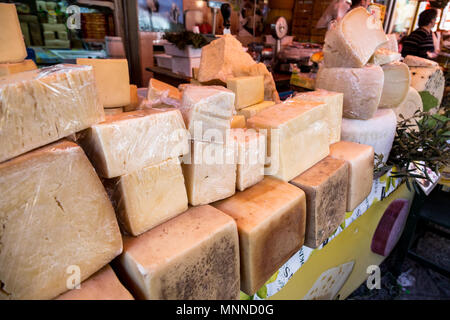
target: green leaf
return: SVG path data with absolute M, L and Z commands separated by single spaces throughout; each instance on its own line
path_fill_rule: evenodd
M 265 284 L 264 286 L 260 288 L 257 292 L 257 294 L 260 298 L 264 299 L 267 298 L 267 288 Z
M 423 105 L 423 109 L 426 113 L 427 112 L 436 107 L 439 105 L 439 100 L 428 92 L 429 91 L 421 91 L 419 93 L 422 99 Z

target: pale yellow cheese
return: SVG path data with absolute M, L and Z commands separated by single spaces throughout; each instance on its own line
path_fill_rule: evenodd
M 154 300 L 230 300 L 239 298 L 239 243 L 236 225 L 232 219 L 222 212 L 210 206 L 193 207 L 184 213 L 149 231 L 137 237 L 124 237 L 124 252 L 118 259 L 118 267 L 127 286 L 136 298 Z
M 323 102 L 327 104 L 326 120 L 328 125 L 329 133 L 329 143 L 331 144 L 340 141 L 341 131 L 341 126 L 343 111 L 343 94 L 341 93 L 324 90 L 319 89 L 319 90 L 301 93 L 298 94 L 292 99 L 300 101 L 314 101 Z
M 332 158 L 344 160 L 349 163 L 349 180 L 347 192 L 347 203 L 346 208 L 347 212 L 353 211 L 371 192 L 373 180 L 374 156 L 374 150 L 372 146 L 365 145 L 346 141 L 340 141 L 330 146 L 330 155 Z
M 231 129 L 231 135 L 234 140 L 235 146 L 236 147 L 235 152 L 237 156 L 236 186 L 238 190 L 242 191 L 262 180 L 264 176 L 265 152 L 266 140 L 265 136 L 260 134 L 252 129 Z
M 307 219 L 306 228 L 305 245 L 312 248 L 316 248 L 332 235 L 345 218 L 349 170 L 349 165 L 346 161 L 332 158 L 328 156 L 306 171 L 292 180 L 291 183 L 300 188 L 305 192 L 307 201 Z
M 406 97 L 408 93 L 411 83 L 411 79 L 410 72 L 408 66 L 404 63 L 397 61 L 382 65 L 382 67 L 384 74 L 384 80 L 383 89 L 380 101 L 379 107 L 384 108 L 394 108 L 401 104 L 401 103 Z
M 4 227 L 0 228 L 0 277 L 2 285 L 0 292 L 0 299 L 51 299 L 68 290 L 73 285 L 85 280 L 122 252 L 122 240 L 113 208 L 103 187 L 91 164 L 80 147 L 71 142 L 61 141 L 22 155 L 14 159 L 0 164 L 0 224 Z
M 26 58 L 27 54 L 25 45 L 15 5 L 14 4 L 0 3 L 0 63 L 13 63 L 22 62 Z
M 139 106 L 141 100 L 138 95 L 138 89 L 136 85 L 134 85 L 130 84 L 130 104 L 126 106 L 123 107 L 123 111 L 128 112 L 137 110 Z
M 275 103 L 274 101 L 264 101 L 259 103 L 242 109 L 236 112 L 239 114 L 244 115 L 246 119 L 247 119 L 253 116 L 267 108 L 276 104 Z
M 72 289 L 57 297 L 56 300 L 134 300 L 133 296 L 130 293 L 121 283 L 114 272 L 110 265 L 107 265 L 89 278 L 81 283 L 79 289 Z
M 381 48 L 377 49 L 372 57 L 370 62 L 377 65 L 382 65 L 390 63 L 395 61 L 399 61 L 402 57 L 400 53 L 395 51 L 392 51 L 386 48 Z
M 246 126 L 246 118 L 242 115 L 236 115 L 232 117 L 231 124 L 231 128 L 245 128 Z
M 116 108 L 110 108 L 104 109 L 105 116 L 109 116 L 119 114 L 124 112 L 124 108 L 120 107 Z
M 395 108 L 391 109 L 395 112 L 397 118 L 397 122 L 405 120 L 413 117 L 417 111 L 422 112 L 423 110 L 423 102 L 421 97 L 417 90 L 410 86 L 408 94 L 401 104 Z M 413 118 L 407 122 L 414 128 L 417 129 L 417 125 Z
M 0 77 L 5 76 L 11 74 L 23 72 L 37 69 L 37 67 L 33 60 L 29 59 L 27 59 L 22 62 L 14 63 L 4 63 L 0 64 Z
M 89 127 L 104 120 L 104 111 L 98 99 L 92 67 L 88 66 L 66 65 L 56 65 L 51 67 L 8 75 L 0 78 L 0 162 L 62 138 Z
M 235 77 L 227 79 L 227 88 L 235 93 L 235 105 L 236 111 L 252 105 L 260 103 L 264 100 L 264 79 L 262 75 L 261 76 L 257 76 Z
M 236 159 L 235 151 L 232 144 L 220 144 L 196 141 L 192 141 L 190 153 L 183 157 L 183 163 L 182 165 L 189 202 L 190 204 L 195 206 L 209 203 L 229 197 L 235 193 L 236 185 Z
M 241 290 L 247 294 L 252 295 L 263 286 L 266 281 L 303 245 L 305 233 L 306 201 L 305 193 L 297 187 L 267 176 L 264 180 L 248 189 L 229 198 L 213 204 L 217 208 L 229 215 L 236 221 L 239 234 L 241 265 Z
M 78 58 L 76 62 L 83 65 L 89 65 L 93 66 L 95 75 L 95 81 L 100 98 L 100 100 L 104 108 L 113 108 L 126 106 L 130 104 L 130 89 L 129 85 L 130 81 L 129 77 L 128 62 L 126 59 L 98 59 Z
M 180 112 L 176 109 L 165 111 L 153 109 L 121 113 L 107 117 L 106 121 L 95 125 L 83 132 L 79 140 L 100 176 L 107 178 L 112 178 L 133 172 L 144 167 L 159 163 L 170 158 L 176 158 L 189 152 L 188 137 Z
M 170 219 L 188 209 L 188 203 L 184 180 L 179 160 L 177 158 L 167 160 L 158 164 L 146 167 L 104 183 L 110 195 L 121 225 L 126 232 L 135 236 L 140 234 Z
M 329 151 L 328 134 L 328 126 L 326 120 L 327 105 L 321 102 L 288 100 L 284 103 L 273 106 L 266 109 L 247 120 L 247 127 L 256 129 L 267 137 L 267 154 L 269 158 L 265 163 L 270 166 L 266 168 L 265 175 L 272 175 L 285 181 L 288 181 L 300 174 L 328 155 Z

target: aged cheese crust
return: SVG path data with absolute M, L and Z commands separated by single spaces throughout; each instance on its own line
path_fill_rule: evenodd
M 86 279 L 122 252 L 122 241 L 115 214 L 107 195 L 99 179 L 81 148 L 72 142 L 63 141 L 36 150 L 0 164 L 0 192 L 2 196 L 0 203 L 0 277 L 1 284 L 0 299 L 51 299 L 68 290 L 69 278 L 75 268 L 79 268 L 81 281 Z
M 22 62 L 16 63 L 10 63 L 0 64 L 0 77 L 5 76 L 11 74 L 29 71 L 37 69 L 37 67 L 33 60 L 29 59 L 27 59 Z

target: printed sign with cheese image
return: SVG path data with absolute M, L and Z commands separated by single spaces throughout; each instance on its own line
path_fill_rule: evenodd
M 341 289 L 345 283 L 353 269 L 354 261 L 352 261 L 330 269 L 322 273 L 308 292 L 302 300 L 333 300 L 337 294 Z

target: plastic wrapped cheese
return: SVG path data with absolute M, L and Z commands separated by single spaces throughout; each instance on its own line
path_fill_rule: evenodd
M 147 99 L 153 107 L 163 104 L 175 107 L 179 107 L 181 104 L 181 97 L 182 97 L 181 93 L 177 88 L 156 79 L 150 78 L 148 86 L 148 92 Z
M 384 81 L 384 76 L 383 69 L 379 66 L 369 65 L 362 68 L 325 68 L 321 67 L 318 72 L 316 80 L 316 89 L 323 89 L 336 92 L 340 92 L 344 94 L 343 109 L 343 114 L 345 118 L 366 119 L 370 119 L 374 114 L 378 107 L 382 93 Z
M 88 66 L 66 65 L 55 65 L 55 66 L 19 73 L 13 74 L 0 78 L 0 162 L 47 144 L 87 128 L 104 120 L 104 112 L 97 95 L 92 67 Z
M 111 178 L 130 173 L 147 166 L 159 163 L 170 158 L 176 158 L 189 152 L 188 137 L 181 114 L 178 109 L 164 110 L 149 109 L 123 113 L 107 117 L 106 121 L 95 125 L 84 131 L 78 140 L 83 147 L 101 177 Z
M 35 150 L 0 164 L 0 226 L 0 278 L 1 282 L 0 299 L 51 299 L 66 291 L 92 275 L 122 252 L 122 239 L 113 208 L 103 187 L 91 164 L 80 147 L 72 142 L 62 141 Z

